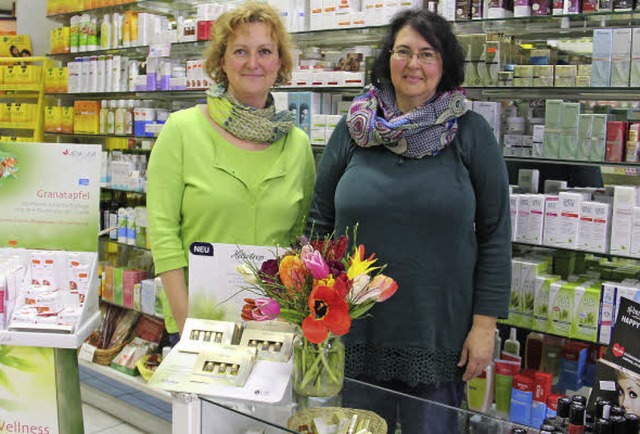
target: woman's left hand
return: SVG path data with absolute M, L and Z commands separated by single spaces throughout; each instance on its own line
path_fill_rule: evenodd
M 458 367 L 462 367 L 466 365 L 466 369 L 463 375 L 463 380 L 468 381 L 482 374 L 485 368 L 491 363 L 493 354 L 495 340 L 496 318 L 482 315 L 474 315 L 472 327 L 467 336 L 464 343 L 460 359 L 458 363 Z

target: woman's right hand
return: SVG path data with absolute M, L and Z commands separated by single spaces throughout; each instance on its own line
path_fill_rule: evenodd
M 178 331 L 181 336 L 186 319 L 188 315 L 188 295 L 185 280 L 185 273 L 184 268 L 180 268 L 164 272 L 160 274 L 164 289 L 168 299 L 172 314 L 178 326 Z

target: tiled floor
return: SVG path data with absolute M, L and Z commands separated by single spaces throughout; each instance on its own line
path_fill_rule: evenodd
M 170 402 L 151 395 L 137 387 L 132 387 L 130 379 L 126 379 L 128 384 L 111 377 L 115 374 L 103 375 L 104 371 L 98 372 L 94 369 L 90 369 L 84 366 L 79 366 L 81 385 L 85 434 L 101 433 L 120 434 L 145 433 L 162 434 L 171 432 L 172 408 Z
M 103 434 L 132 434 L 145 433 L 128 424 L 96 408 L 85 403 L 83 406 L 83 413 L 85 434 L 94 434 L 98 433 Z

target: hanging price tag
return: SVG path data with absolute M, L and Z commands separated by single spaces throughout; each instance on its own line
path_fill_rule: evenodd
M 86 343 L 83 343 L 78 354 L 78 358 L 89 362 L 93 362 L 94 355 L 96 350 L 97 350 L 97 347 L 96 347 L 85 342 Z

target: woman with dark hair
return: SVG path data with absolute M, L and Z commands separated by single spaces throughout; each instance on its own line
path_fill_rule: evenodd
M 340 235 L 357 225 L 357 242 L 378 253 L 381 263 L 389 264 L 384 272 L 395 279 L 400 287 L 395 297 L 372 308 L 370 319 L 354 322 L 345 339 L 347 350 L 347 376 L 457 408 L 461 403 L 465 381 L 480 375 L 491 361 L 497 317 L 507 317 L 511 280 L 511 235 L 507 173 L 501 152 L 489 125 L 480 115 L 466 109 L 464 92 L 459 87 L 464 79 L 464 54 L 447 20 L 423 10 L 407 10 L 394 17 L 372 70 L 370 87 L 354 100 L 348 115 L 338 124 L 320 160 L 309 222 L 318 232 Z M 370 393 L 360 402 L 345 389 L 344 405 L 370 408 L 386 418 L 392 431 L 399 414 L 403 433 L 457 433 L 456 411 L 415 399 L 394 401 L 387 396 Z

